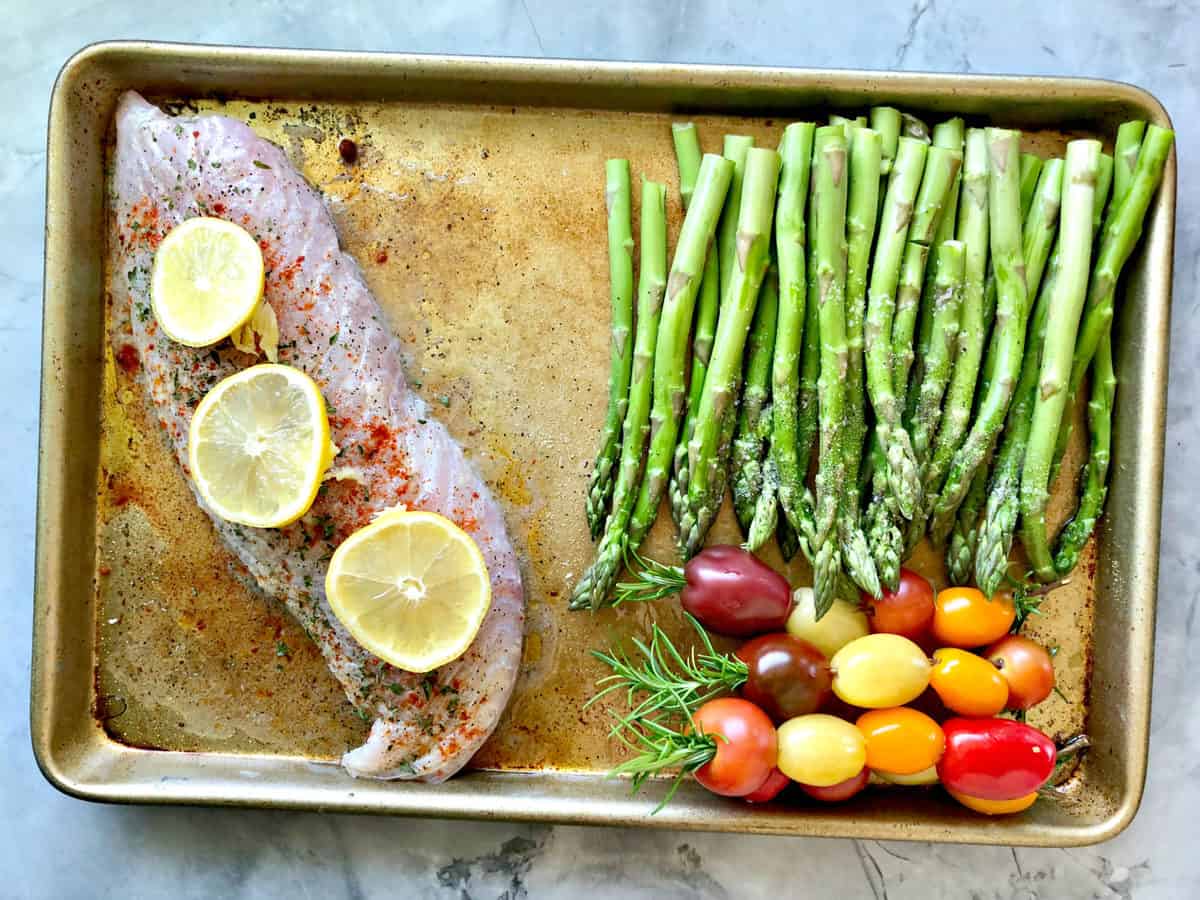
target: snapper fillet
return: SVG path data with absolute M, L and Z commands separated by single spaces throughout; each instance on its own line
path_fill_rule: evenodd
M 150 308 L 149 280 L 155 248 L 172 227 L 195 215 L 217 216 L 242 225 L 261 243 L 267 268 L 265 295 L 279 322 L 279 361 L 302 369 L 319 384 L 330 408 L 331 437 L 340 449 L 333 468 L 352 468 L 355 478 L 327 481 L 308 515 L 283 529 L 250 529 L 210 516 L 218 533 L 266 594 L 282 601 L 311 637 L 358 712 L 373 723 L 365 744 L 344 754 L 342 764 L 354 776 L 442 781 L 463 767 L 497 726 L 514 686 L 521 656 L 524 606 L 522 581 L 500 508 L 458 444 L 405 382 L 399 345 L 352 257 L 343 251 L 323 199 L 292 166 L 283 152 L 244 124 L 222 116 L 171 117 L 130 91 L 117 106 L 114 184 L 110 222 L 112 335 L 116 361 L 137 374 L 186 474 L 188 425 L 195 406 L 215 382 L 259 360 L 225 343 L 197 350 L 171 342 L 158 328 Z M 394 668 L 362 648 L 334 616 L 323 591 L 326 568 L 334 547 L 379 512 L 400 504 L 445 515 L 469 532 L 482 551 L 491 579 L 492 605 L 475 640 L 461 658 L 425 676 Z

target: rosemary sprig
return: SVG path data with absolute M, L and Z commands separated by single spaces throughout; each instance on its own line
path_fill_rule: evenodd
M 1027 580 L 1018 580 L 1007 575 L 1009 582 L 1013 585 L 1012 600 L 1017 613 L 1009 633 L 1016 634 L 1020 633 L 1027 619 L 1033 615 L 1042 615 L 1041 604 L 1051 591 L 1069 583 L 1071 579 L 1067 578 L 1045 584 L 1036 584 Z
M 619 583 L 615 588 L 613 606 L 619 605 L 624 602 L 650 602 L 679 593 L 687 585 L 683 568 L 664 564 L 642 556 L 635 551 L 627 552 L 625 564 L 627 569 L 634 574 L 635 581 Z
M 716 753 L 716 735 L 705 734 L 692 728 L 685 732 L 672 728 L 655 718 L 636 719 L 632 715 L 618 718 L 618 725 L 614 727 L 613 734 L 628 749 L 637 754 L 611 769 L 606 777 L 631 776 L 632 793 L 636 794 L 651 776 L 665 771 L 676 770 L 676 774 L 666 795 L 652 813 L 657 813 L 672 799 L 683 779 L 713 759 Z
M 748 666 L 734 655 L 717 651 L 705 630 L 693 616 L 684 614 L 698 636 L 700 652 L 693 646 L 685 657 L 656 623 L 652 625 L 649 644 L 638 638 L 632 639 L 639 658 L 633 661 L 624 650 L 615 649 L 608 653 L 593 650 L 593 655 L 611 668 L 614 672 L 598 681 L 599 692 L 587 702 L 588 707 L 613 691 L 624 690 L 631 709 L 626 719 L 620 719 L 613 730 L 614 736 L 629 722 L 652 717 L 661 712 L 689 717 L 692 710 L 716 696 L 736 690 L 748 679 Z M 647 695 L 636 706 L 634 702 L 638 694 Z

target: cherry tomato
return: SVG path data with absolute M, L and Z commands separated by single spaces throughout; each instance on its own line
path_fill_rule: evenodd
M 725 796 L 744 796 L 758 790 L 768 778 L 777 761 L 777 739 L 775 729 L 769 718 L 757 706 L 743 699 L 726 697 L 713 700 L 701 705 L 692 716 L 697 732 L 715 736 L 715 757 L 694 772 L 696 780 L 713 793 Z
M 825 787 L 836 785 L 855 775 L 864 767 L 866 758 L 865 740 L 861 732 L 849 722 L 825 714 L 811 714 L 792 719 L 782 724 L 778 730 L 779 759 L 778 766 L 788 777 L 806 786 Z
M 870 770 L 865 767 L 856 774 L 839 783 L 825 787 L 805 784 L 798 785 L 802 790 L 811 797 L 821 802 L 834 803 L 843 802 L 851 798 L 866 788 L 869 783 Z
M 741 689 L 742 696 L 758 706 L 777 723 L 817 711 L 831 693 L 832 676 L 827 658 L 811 644 L 785 633 L 762 635 L 742 645 L 735 654 L 748 665 L 748 677 Z
M 970 648 L 984 646 L 997 640 L 1007 633 L 1015 619 L 1015 607 L 1009 597 L 998 594 L 990 599 L 978 589 L 969 587 L 949 587 L 937 593 L 932 626 L 933 634 L 941 644 L 955 647 Z
M 866 742 L 866 765 L 873 770 L 904 775 L 912 775 L 935 766 L 944 751 L 945 740 L 942 730 L 934 720 L 919 711 L 903 707 L 888 709 L 879 709 L 866 712 L 857 719 L 856 725 L 863 734 Z
M 1018 635 L 1010 635 L 993 644 L 986 652 L 987 658 L 1006 682 L 1007 688 L 1007 706 L 1012 709 L 1029 709 L 1047 698 L 1055 686 L 1055 675 L 1051 656 L 1045 648 L 1028 638 Z
M 988 815 L 997 815 L 1017 813 L 1029 808 L 1036 800 L 1038 796 L 1036 791 L 1014 799 L 999 801 L 971 797 L 947 788 L 948 793 L 961 804 L 974 811 Z
M 756 790 L 744 796 L 743 800 L 749 803 L 763 803 L 774 800 L 792 781 L 778 769 L 774 767 L 765 782 Z
M 833 690 L 846 703 L 865 708 L 886 708 L 904 705 L 919 696 L 929 684 L 930 662 L 922 649 L 910 640 L 899 635 L 880 633 L 860 638 L 843 647 L 830 662 L 834 673 Z
M 943 724 L 946 743 L 945 751 L 938 765 L 939 778 L 946 787 L 973 798 L 992 801 L 1015 800 L 1037 790 L 1052 774 L 1057 755 L 1055 745 L 1046 735 L 1026 724 L 1004 718 L 984 719 L 954 718 Z
M 710 630 L 723 635 L 742 637 L 783 630 L 791 610 L 792 601 L 790 586 L 784 578 L 752 554 L 739 547 L 730 545 L 716 545 L 703 549 L 684 566 L 685 586 L 681 592 L 682 607 Z
M 938 776 L 936 766 L 932 766 L 919 772 L 905 775 L 877 770 L 873 772 L 886 782 L 902 786 L 926 786 L 938 783 Z
M 849 642 L 870 633 L 867 617 L 861 610 L 842 600 L 835 600 L 829 610 L 818 621 L 815 617 L 815 600 L 812 588 L 800 587 L 793 594 L 794 607 L 786 625 L 787 631 L 795 637 L 808 641 L 829 658 Z
M 991 717 L 1003 710 L 1010 697 L 1009 686 L 995 666 L 990 661 L 964 650 L 953 648 L 942 648 L 934 652 L 934 662 L 929 683 L 947 708 L 960 715 L 974 717 Z
M 934 614 L 934 591 L 931 583 L 915 572 L 902 567 L 897 589 L 893 592 L 885 589 L 881 598 L 876 599 L 865 593 L 862 594 L 862 602 L 868 616 L 870 628 L 872 632 L 897 634 L 915 641 L 927 633 Z

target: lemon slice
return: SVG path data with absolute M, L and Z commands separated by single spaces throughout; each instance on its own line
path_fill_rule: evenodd
M 313 380 L 297 369 L 279 364 L 260 364 L 219 381 L 200 402 L 190 423 L 188 452 L 191 473 L 201 497 L 210 508 L 224 519 L 253 527 L 279 527 L 298 520 L 311 506 L 334 453 L 324 399 Z
M 249 320 L 258 306 L 264 288 L 264 262 L 258 243 L 246 230 L 235 224 L 221 219 L 197 217 L 185 221 L 171 230 L 155 253 L 151 283 L 151 297 L 154 313 L 161 328 L 174 341 L 192 347 L 206 346 L 222 340 Z
M 326 576 L 326 593 L 334 613 L 364 648 L 392 665 L 412 672 L 427 672 L 460 657 L 471 644 L 491 604 L 491 587 L 485 563 L 476 543 L 466 533 L 444 517 L 430 512 L 391 510 L 349 536 L 334 552 Z

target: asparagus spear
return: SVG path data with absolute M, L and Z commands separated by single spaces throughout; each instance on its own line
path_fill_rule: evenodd
M 1098 344 L 1111 327 L 1116 285 L 1124 265 L 1140 237 L 1149 204 L 1159 185 L 1174 138 L 1174 132 L 1151 124 L 1146 130 L 1131 183 L 1121 203 L 1113 208 L 1105 222 L 1098 256 L 1092 271 L 1083 318 L 1075 348 L 1066 401 L 1067 408 L 1071 408 Z M 1060 462 L 1069 440 L 1072 425 L 1070 417 L 1066 417 L 1060 427 L 1054 457 Z
M 892 592 L 898 589 L 900 569 L 904 552 L 904 536 L 899 527 L 901 518 L 887 483 L 885 459 L 881 444 L 876 440 L 872 440 L 868 451 L 871 473 L 872 495 L 864 516 L 865 536 L 882 585 Z
M 926 144 L 930 143 L 930 133 L 926 124 L 918 118 L 907 113 L 901 113 L 901 131 L 902 135 Z
M 898 143 L 902 126 L 901 113 L 897 109 L 887 106 L 877 106 L 869 109 L 869 124 L 871 129 L 879 134 L 881 142 L 881 153 L 882 159 L 881 174 L 885 176 L 889 174 L 898 149 Z
M 840 490 L 839 534 L 846 571 L 860 588 L 873 596 L 880 596 L 879 579 L 870 550 L 859 524 L 860 493 L 858 489 L 859 471 L 866 430 L 864 367 L 864 323 L 866 308 L 867 274 L 879 208 L 882 145 L 880 135 L 872 129 L 860 127 L 851 130 L 849 142 L 849 179 L 846 221 L 847 263 L 845 302 L 845 326 L 847 341 L 847 364 L 845 378 L 845 414 L 843 444 L 845 478 Z
M 1044 166 L 1044 161 L 1036 155 L 1031 153 L 1020 153 L 1020 188 L 1022 221 L 1027 216 L 1037 192 L 1038 186 L 1041 181 L 1041 173 Z
M 846 214 L 848 195 L 848 145 L 843 125 L 817 128 L 814 143 L 813 177 L 817 227 L 815 235 L 821 351 L 818 390 L 819 399 L 820 451 L 816 481 L 816 524 L 808 539 L 813 552 L 815 603 L 818 619 L 832 604 L 841 567 L 840 540 L 833 531 L 846 481 L 845 427 L 845 374 L 848 368 L 846 330 L 845 290 L 847 269 Z
M 1087 279 L 1092 247 L 1092 223 L 1101 145 L 1097 140 L 1075 140 L 1068 145 L 1064 181 L 1060 260 L 1053 299 L 1048 311 L 1039 382 L 1021 476 L 1022 540 L 1031 564 L 1040 578 L 1051 581 L 1056 574 L 1047 534 L 1045 515 L 1049 494 L 1049 477 L 1055 442 L 1063 418 L 1070 361 L 1087 291 Z
M 677 525 L 685 505 L 687 486 L 687 444 L 693 431 L 715 331 L 719 300 L 719 267 L 715 243 L 708 251 L 696 304 L 691 365 L 686 416 L 675 451 L 668 492 L 673 518 Z M 680 174 L 681 200 L 685 210 L 689 207 L 702 156 L 695 125 L 677 123 L 672 126 L 677 162 Z
M 1089 457 L 1084 470 L 1082 496 L 1074 516 L 1059 534 L 1054 563 L 1058 576 L 1066 575 L 1074 569 L 1082 550 L 1093 531 L 1103 508 L 1107 492 L 1107 476 L 1110 458 L 1112 413 L 1117 382 L 1113 368 L 1111 340 L 1111 331 L 1101 339 L 1092 363 L 1092 378 L 1091 395 L 1088 405 L 1088 418 L 1091 440 Z
M 1113 198 L 1114 209 L 1124 201 L 1133 180 L 1146 128 L 1146 121 L 1132 120 L 1119 125 L 1114 151 L 1114 175 Z
M 975 564 L 981 531 L 985 523 L 979 519 L 989 496 L 989 472 L 986 464 L 977 471 L 958 511 L 948 544 L 946 559 L 947 569 L 955 583 L 966 583 Z M 1023 233 L 1023 250 L 1027 248 L 1030 237 L 1030 213 L 1038 186 L 1042 184 L 1043 161 L 1033 154 L 1021 153 L 1021 197 L 1022 219 L 1027 229 Z M 985 396 L 990 383 L 997 355 L 996 336 L 994 332 L 983 365 L 977 397 Z M 990 329 L 995 307 L 995 275 L 989 268 L 985 306 L 985 330 Z M 1102 156 L 1100 185 L 1105 177 L 1111 177 L 1111 168 L 1106 171 L 1104 166 L 1112 157 Z M 1027 277 L 1028 297 L 1033 298 L 1037 289 Z M 1014 392 L 1014 405 L 1019 401 L 1019 395 Z M 1000 469 L 1001 461 L 997 460 L 995 468 Z M 1006 529 L 1010 534 L 1015 523 Z M 1028 338 L 1034 334 L 1030 329 Z
M 765 441 L 769 437 L 771 413 L 767 405 L 770 398 L 770 380 L 776 334 L 779 302 L 777 273 L 772 266 L 763 282 L 750 332 L 742 398 L 737 418 L 736 436 L 733 441 L 730 465 L 732 475 L 730 481 L 736 515 L 744 535 L 749 536 L 754 515 L 764 488 L 763 462 Z M 773 524 L 757 543 L 747 540 L 747 549 L 757 550 L 774 529 Z M 775 506 L 775 494 L 772 490 L 771 511 Z
M 792 123 L 785 129 L 780 151 L 782 161 L 775 221 L 775 235 L 780 285 L 780 299 L 776 340 L 772 368 L 772 428 L 771 455 L 779 480 L 779 500 L 787 521 L 794 532 L 801 530 L 803 497 L 807 475 L 808 451 L 804 451 L 803 466 L 800 461 L 799 406 L 800 385 L 798 369 L 806 315 L 806 212 L 815 126 L 810 123 Z M 812 359 L 817 359 L 814 327 Z
M 1018 131 L 990 127 L 986 132 L 989 158 L 988 189 L 990 244 L 996 272 L 998 291 L 996 327 L 999 336 L 995 372 L 966 439 L 955 455 L 945 484 L 934 508 L 930 532 L 935 545 L 942 546 L 954 523 L 957 510 L 978 469 L 989 456 L 1010 402 L 1024 349 L 1026 321 L 1029 313 L 1021 244 Z
M 876 432 L 886 459 L 886 473 L 891 493 L 901 514 L 911 518 L 920 499 L 921 490 L 910 440 L 901 420 L 901 412 L 892 381 L 893 353 L 891 338 L 900 265 L 926 152 L 926 145 L 911 138 L 901 138 L 887 189 L 870 282 L 865 341 L 868 391 L 876 417 Z
M 1110 458 L 1111 422 L 1116 385 L 1112 356 L 1110 331 L 1101 338 L 1092 362 L 1091 394 L 1088 405 L 1088 418 L 1091 445 L 1082 480 L 1083 490 L 1079 505 L 1074 515 L 1060 533 L 1055 554 L 1055 568 L 1061 577 L 1073 570 L 1103 508 L 1107 492 L 1107 474 Z M 1114 211 L 1124 201 L 1133 180 L 1147 123 L 1140 121 L 1129 121 L 1119 126 L 1115 148 L 1115 167 L 1112 204 Z
M 937 271 L 937 256 L 935 252 L 931 263 L 926 269 L 921 299 L 916 351 L 910 385 L 907 395 L 905 422 L 911 422 L 915 413 L 921 385 L 924 379 L 926 357 L 929 351 L 933 327 L 934 287 Z M 932 246 L 939 247 L 947 241 L 954 239 L 962 174 L 961 165 L 947 195 Z M 933 132 L 933 145 L 957 151 L 961 158 L 965 133 L 962 118 L 953 118 L 935 126 Z M 918 464 L 924 465 L 923 453 L 918 453 Z M 954 327 L 957 332 L 957 320 Z
M 685 558 L 690 558 L 700 546 L 719 508 L 724 490 L 723 463 L 720 453 L 722 426 L 735 400 L 737 383 L 741 373 L 743 354 L 760 287 L 768 264 L 770 240 L 780 162 L 779 154 L 773 150 L 752 147 L 747 154 L 742 198 L 736 227 L 735 270 L 728 289 L 724 294 L 718 319 L 718 328 L 693 436 L 689 446 L 689 482 L 688 508 L 681 520 L 680 545 Z
M 746 163 L 748 152 L 754 145 L 754 138 L 743 135 L 724 135 L 723 155 L 734 163 L 734 173 L 718 230 L 717 243 L 720 266 L 720 288 L 719 297 L 722 302 L 738 268 L 736 257 L 737 232 Z
M 633 280 L 630 167 L 626 159 L 609 159 L 606 163 L 606 197 L 608 228 L 612 346 L 610 354 L 609 399 L 600 444 L 593 467 L 586 500 L 586 515 L 593 539 L 599 536 L 603 528 L 613 490 L 614 471 L 620 450 L 620 435 L 627 407 L 632 364 L 633 298 Z
M 923 520 L 931 514 L 944 478 L 966 434 L 970 419 L 972 399 L 975 393 L 985 337 L 983 312 L 988 250 L 988 143 L 984 129 L 968 129 L 966 136 L 966 145 L 959 213 L 957 238 L 964 246 L 964 279 L 957 353 L 950 382 L 945 393 L 944 412 L 924 474 L 925 502 Z M 914 525 L 918 535 L 925 529 Z
M 945 208 L 945 202 L 958 176 L 962 161 L 962 151 L 933 145 L 927 153 L 925 170 L 909 230 L 901 271 L 892 333 L 893 355 L 892 384 L 900 405 L 904 405 L 907 394 L 909 374 L 914 355 L 913 340 L 927 259 Z
M 1039 180 L 1038 199 L 1025 218 L 1023 241 L 1029 296 L 1038 295 L 1027 333 L 1027 344 L 1017 385 L 990 481 L 984 489 L 985 472 L 979 471 L 960 510 L 947 552 L 947 568 L 967 579 L 973 563 L 976 583 L 991 596 L 1005 577 L 1019 508 L 1020 477 L 1035 399 L 1048 310 L 1054 294 L 1059 257 L 1057 244 L 1047 267 L 1040 262 L 1045 246 L 1040 234 L 1057 231 L 1058 211 L 1061 205 L 1063 160 L 1055 159 L 1047 162 Z M 1102 153 L 1098 163 L 1093 222 L 1093 239 L 1100 226 L 1100 214 L 1112 184 L 1113 164 L 1111 157 Z M 992 356 L 990 349 L 984 384 L 989 381 Z M 1047 274 L 1037 281 L 1039 269 Z
M 670 272 L 654 355 L 650 445 L 644 475 L 630 524 L 628 547 L 637 550 L 656 517 L 672 460 L 684 404 L 684 375 L 689 329 L 706 256 L 715 234 L 718 218 L 732 177 L 732 163 L 716 155 L 707 154 L 703 157 L 691 202 L 679 235 Z
M 646 180 L 642 186 L 637 324 L 627 413 L 625 417 L 620 462 L 613 497 L 613 509 L 607 520 L 595 561 L 576 585 L 570 603 L 572 608 L 599 608 L 608 597 L 622 564 L 628 539 L 628 527 L 642 474 L 643 457 L 650 430 L 650 412 L 654 355 L 666 282 L 666 237 L 665 185 Z
M 936 275 L 933 293 L 931 338 L 929 344 L 927 361 L 912 425 L 913 446 L 919 462 L 926 457 L 932 438 L 936 434 L 942 413 L 942 399 L 952 371 L 953 351 L 957 347 L 959 322 L 965 266 L 965 247 L 960 241 L 949 240 L 939 245 L 935 258 Z
M 1042 287 L 1041 272 L 1044 268 L 1045 253 L 1058 229 L 1059 212 L 1063 194 L 1063 173 L 1065 166 L 1061 159 L 1051 159 L 1042 169 L 1037 195 L 1023 228 L 1023 254 L 1028 295 L 1037 297 L 1027 332 L 1027 342 L 1018 380 L 988 487 L 985 511 L 978 528 L 975 553 L 975 581 L 990 596 L 994 594 L 1005 574 L 1019 507 L 1019 484 L 1035 396 L 1048 312 L 1054 295 L 1057 265 Z M 952 541 L 948 559 L 956 552 Z

